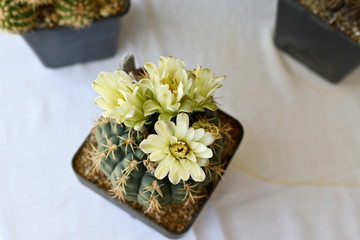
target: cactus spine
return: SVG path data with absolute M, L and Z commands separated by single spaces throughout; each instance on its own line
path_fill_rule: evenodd
M 33 7 L 25 3 L 17 3 L 11 0 L 0 0 L 0 28 L 11 33 L 21 33 L 27 31 L 31 29 L 35 26 L 37 14 Z
M 127 127 L 112 120 L 108 120 L 101 118 L 95 126 L 95 134 L 98 146 L 92 154 L 95 168 L 97 170 L 101 170 L 104 174 L 111 182 L 113 186 L 112 194 L 122 201 L 127 200 L 137 202 L 146 208 L 146 213 L 157 213 L 161 212 L 161 208 L 167 205 L 177 203 L 193 203 L 195 199 L 202 197 L 201 192 L 202 188 L 213 180 L 223 172 L 220 157 L 224 142 L 225 135 L 220 133 L 218 139 L 212 144 L 214 155 L 210 160 L 208 166 L 205 167 L 206 177 L 205 181 L 200 183 L 195 182 L 191 179 L 185 182 L 183 181 L 175 185 L 170 182 L 167 177 L 161 180 L 154 177 L 154 170 L 156 167 L 156 163 L 148 161 L 146 156 L 139 147 L 140 143 L 145 137 L 143 133 Z M 206 117 L 204 114 L 195 114 L 192 116 L 195 122 L 194 126 L 204 127 L 204 124 L 210 127 L 209 130 L 217 124 L 215 112 L 207 111 Z

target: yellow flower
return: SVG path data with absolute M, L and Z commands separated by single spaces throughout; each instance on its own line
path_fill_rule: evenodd
M 93 83 L 94 90 L 102 96 L 95 98 L 95 103 L 105 111 L 101 114 L 105 117 L 115 118 L 120 123 L 124 123 L 129 127 L 133 127 L 138 131 L 146 121 L 143 111 L 143 106 L 146 99 L 141 93 L 143 91 L 139 91 L 139 87 L 128 74 L 121 70 L 119 70 L 113 73 L 109 72 L 103 72 L 99 74 L 97 79 Z
M 142 79 L 139 84 L 150 90 L 147 94 L 150 99 L 144 103 L 144 110 L 146 117 L 156 112 L 160 113 L 159 119 L 165 121 L 169 120 L 180 112 L 193 112 L 193 106 L 192 102 L 184 97 L 190 91 L 194 84 L 195 80 L 195 76 L 187 70 L 183 61 L 179 59 L 175 59 L 172 57 L 160 57 L 158 66 L 156 66 L 152 63 L 146 63 L 144 67 L 148 74 L 148 78 Z
M 187 181 L 191 177 L 194 181 L 201 182 L 205 180 L 205 173 L 201 167 L 207 165 L 209 160 L 213 155 L 212 150 L 207 147 L 214 142 L 215 138 L 214 134 L 207 132 L 201 128 L 195 129 L 191 127 L 189 129 L 189 119 L 188 115 L 184 113 L 180 113 L 176 119 L 176 126 L 174 122 L 158 120 L 155 124 L 155 130 L 157 134 L 150 134 L 147 139 L 143 140 L 140 145 L 141 150 L 150 155 L 148 160 L 159 163 L 155 171 L 155 178 L 162 179 L 168 175 L 169 179 L 173 184 L 178 184 L 180 180 Z
M 199 66 L 193 71 L 196 77 L 196 81 L 194 87 L 191 92 L 190 95 L 194 102 L 194 110 L 202 111 L 207 108 L 213 111 L 217 110 L 217 107 L 213 99 L 213 95 L 214 91 L 223 86 L 219 83 L 227 77 L 223 76 L 215 77 L 214 73 L 210 69 L 206 68 L 201 68 L 203 67 Z

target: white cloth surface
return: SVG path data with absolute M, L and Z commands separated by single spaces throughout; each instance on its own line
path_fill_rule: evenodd
M 148 61 L 157 62 L 159 57 L 171 55 L 184 60 L 188 67 L 195 68 L 197 64 L 210 68 L 217 75 L 227 75 L 224 85 L 216 94 L 221 109 L 238 119 L 245 127 L 245 137 L 225 176 L 194 225 L 182 239 L 360 239 L 360 157 L 360 69 L 354 72 L 338 85 L 332 85 L 274 47 L 272 39 L 275 26 L 276 0 L 202 1 L 133 0 L 130 12 L 122 18 L 121 35 L 118 54 L 109 59 L 57 69 L 46 69 L 19 35 L 0 34 L 0 160 L 0 240 L 37 239 L 167 239 L 83 186 L 77 180 L 70 164 L 72 157 L 93 126 L 93 120 L 101 111 L 92 100 L 98 95 L 91 89 L 91 83 L 100 71 L 114 71 L 121 56 L 126 52 L 134 53 L 138 67 Z

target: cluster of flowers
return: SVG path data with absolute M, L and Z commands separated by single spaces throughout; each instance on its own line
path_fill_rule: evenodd
M 225 79 L 225 76 L 216 77 L 209 69 L 199 66 L 194 70 L 187 69 L 183 61 L 172 57 L 160 57 L 158 67 L 152 63 L 146 63 L 144 67 L 146 74 L 138 80 L 120 69 L 113 73 L 103 71 L 93 83 L 93 89 L 102 96 L 95 99 L 95 103 L 104 110 L 102 114 L 104 117 L 116 119 L 117 123 L 122 123 L 139 131 L 148 122 L 154 114 L 158 114 L 158 119 L 154 127 L 157 134 L 151 134 L 140 144 L 140 148 L 149 155 L 149 160 L 158 163 L 155 173 L 155 177 L 162 179 L 168 175 L 171 182 L 176 185 L 180 180 L 188 181 L 190 175 L 193 180 L 200 182 L 204 181 L 205 174 L 201 167 L 206 166 L 213 153 L 209 147 L 215 140 L 216 134 L 209 132 L 204 129 L 189 125 L 189 118 L 187 114 L 208 109 L 214 112 L 217 108 L 213 98 L 214 91 L 222 86 L 220 82 Z M 170 121 L 172 117 L 176 117 L 176 124 Z

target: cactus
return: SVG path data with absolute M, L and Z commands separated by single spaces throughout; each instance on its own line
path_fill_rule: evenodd
M 126 0 L 0 0 L 0 29 L 13 33 L 22 33 L 35 28 L 40 28 L 60 26 L 68 26 L 76 28 L 80 28 L 91 24 L 95 20 L 102 17 L 108 17 L 126 10 L 128 1 Z
M 127 6 L 125 6 L 126 2 L 127 1 L 117 0 L 98 0 L 98 6 L 101 17 L 107 17 L 109 16 L 114 15 L 120 12 L 124 9 L 126 9 Z
M 97 6 L 96 1 L 92 0 L 60 0 L 56 2 L 56 9 L 57 13 L 61 16 L 61 20 L 59 21 L 59 25 L 70 26 L 74 26 L 72 27 L 78 28 L 92 24 L 93 19 L 97 18 L 98 16 Z
M 0 28 L 11 33 L 20 33 L 25 32 L 31 29 L 35 26 L 37 14 L 33 7 L 25 3 L 17 3 L 11 0 L 0 0 Z
M 217 139 L 212 145 L 215 154 L 210 160 L 208 166 L 205 167 L 206 177 L 205 181 L 200 183 L 194 181 L 190 179 L 186 182 L 182 181 L 175 185 L 170 182 L 167 177 L 161 180 L 157 179 L 154 175 L 154 170 L 156 167 L 156 163 L 147 160 L 147 155 L 138 147 L 150 130 L 148 129 L 143 133 L 127 127 L 112 120 L 101 118 L 95 126 L 95 134 L 98 146 L 92 154 L 95 170 L 100 170 L 111 182 L 113 186 L 112 194 L 121 201 L 127 200 L 137 202 L 146 208 L 146 213 L 157 213 L 161 212 L 161 208 L 169 204 L 182 203 L 188 204 L 193 203 L 195 199 L 203 197 L 201 193 L 202 188 L 213 180 L 223 172 L 220 157 L 224 143 L 225 135 L 220 133 Z M 216 117 L 216 112 L 206 111 L 206 115 L 198 113 L 192 114 L 192 122 L 200 127 L 204 128 L 204 124 L 212 127 L 218 124 Z

